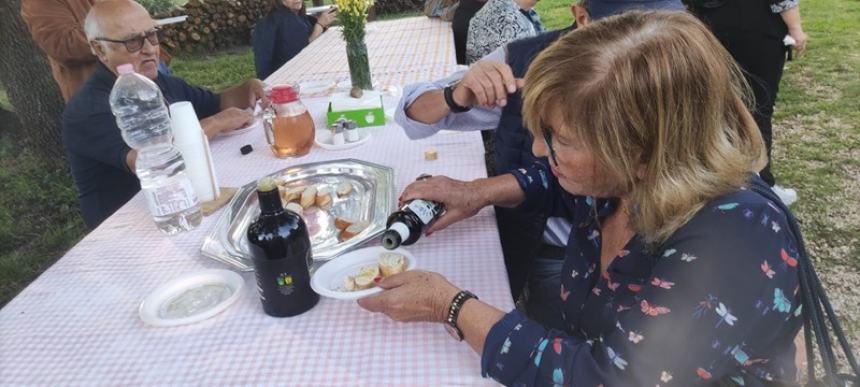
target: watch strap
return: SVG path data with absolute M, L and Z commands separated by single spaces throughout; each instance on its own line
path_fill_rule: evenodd
M 472 107 L 464 107 L 459 105 L 454 101 L 453 94 L 454 89 L 458 83 L 454 83 L 447 86 L 443 89 L 443 93 L 446 104 L 450 110 L 454 113 L 460 113 L 469 111 Z
M 449 308 L 446 320 L 446 324 L 453 330 L 457 337 L 456 337 L 459 341 L 463 341 L 463 334 L 457 323 L 459 314 L 462 307 L 468 299 L 477 299 L 479 298 L 467 290 L 462 290 L 454 297 Z

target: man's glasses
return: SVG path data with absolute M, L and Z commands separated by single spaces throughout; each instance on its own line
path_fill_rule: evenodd
M 559 166 L 556 158 L 556 154 L 552 146 L 552 134 L 550 129 L 542 125 L 541 131 L 546 145 L 549 151 L 550 158 L 554 165 Z
M 134 53 L 140 51 L 144 45 L 144 40 L 148 40 L 150 44 L 156 46 L 159 44 L 159 36 L 160 28 L 155 28 L 146 32 L 142 35 L 124 40 L 117 40 L 106 38 L 96 38 L 93 40 L 124 44 L 129 53 Z

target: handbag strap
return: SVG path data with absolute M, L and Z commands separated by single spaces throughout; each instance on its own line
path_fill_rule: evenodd
M 795 238 L 798 246 L 798 270 L 800 286 L 801 301 L 807 362 L 808 386 L 847 386 L 849 381 L 856 385 L 860 385 L 860 368 L 848 341 L 810 259 L 796 218 L 773 191 L 760 180 L 753 178 L 750 183 L 749 188 L 772 202 L 785 214 L 789 226 L 789 230 Z M 839 374 L 830 334 L 827 323 L 833 331 L 846 358 L 853 374 Z M 813 344 L 813 337 L 817 346 L 825 375 L 824 379 L 819 381 L 815 377 L 815 363 L 816 359 Z

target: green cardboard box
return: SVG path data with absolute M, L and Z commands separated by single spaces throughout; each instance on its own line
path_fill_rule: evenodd
M 356 122 L 357 126 L 360 128 L 375 126 L 381 126 L 385 125 L 385 117 L 382 105 L 382 97 L 380 97 L 380 107 L 351 110 L 339 111 L 332 111 L 331 101 L 328 105 L 327 112 L 327 124 L 329 128 L 336 121 L 341 118 L 349 119 Z

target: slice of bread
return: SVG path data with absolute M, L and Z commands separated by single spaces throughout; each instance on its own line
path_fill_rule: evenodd
M 344 181 L 337 185 L 336 192 L 338 196 L 339 197 L 343 197 L 350 194 L 352 192 L 353 188 L 352 184 L 348 181 Z
M 378 256 L 378 266 L 383 277 L 387 277 L 396 274 L 401 273 L 406 270 L 406 258 L 401 254 L 390 252 L 384 252 Z
M 332 203 L 332 199 L 331 192 L 326 189 L 319 189 L 315 197 L 315 203 L 317 207 L 322 208 L 327 208 Z
M 303 212 L 304 208 L 299 204 L 295 202 L 290 202 L 286 204 L 285 209 L 296 213 L 301 216 L 303 216 Z
M 292 188 L 287 188 L 282 194 L 283 201 L 286 202 L 296 201 L 300 199 L 305 189 L 304 187 L 294 187 Z
M 300 201 L 301 206 L 306 209 L 314 205 L 317 194 L 317 189 L 313 186 L 304 189 L 303 193 L 301 194 Z
M 355 221 L 349 218 L 337 217 L 335 220 L 335 225 L 337 229 L 342 231 L 344 230 L 354 223 L 355 223 Z
M 369 224 L 366 222 L 357 222 L 350 225 L 343 230 L 340 235 L 340 240 L 344 241 L 352 238 L 363 231 Z
M 362 267 L 358 274 L 354 277 L 355 287 L 356 290 L 362 290 L 372 288 L 375 284 L 374 279 L 379 276 L 379 267 L 376 265 Z
M 344 279 L 344 284 L 343 282 L 342 290 L 348 292 L 355 291 L 356 286 L 354 277 L 350 276 L 346 276 Z

